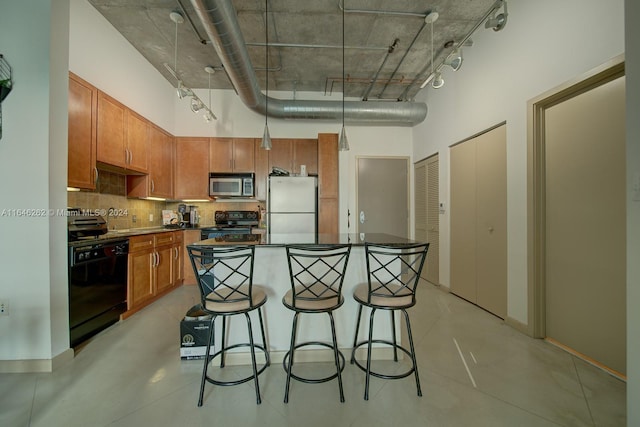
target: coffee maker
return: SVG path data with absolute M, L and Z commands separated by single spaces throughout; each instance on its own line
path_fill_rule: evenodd
M 192 205 L 178 204 L 178 213 L 180 217 L 180 223 L 181 227 L 186 228 L 192 228 L 198 226 L 199 220 L 197 206 Z

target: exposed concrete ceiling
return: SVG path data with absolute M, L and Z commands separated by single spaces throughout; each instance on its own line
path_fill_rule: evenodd
M 370 101 L 385 100 L 412 100 L 431 69 L 431 29 L 423 17 L 433 11 L 440 15 L 433 27 L 434 65 L 440 64 L 453 48 L 448 43 L 459 43 L 479 24 L 479 31 L 485 31 L 483 23 L 487 13 L 496 4 L 496 0 L 344 0 L 344 11 L 346 96 Z M 325 94 L 342 91 L 343 62 L 342 57 L 342 0 L 268 0 L 269 46 L 269 90 L 319 92 Z M 207 88 L 209 83 L 205 66 L 213 66 L 217 71 L 211 78 L 211 87 L 217 89 L 233 89 L 232 85 L 189 0 L 88 0 L 161 74 L 176 87 L 177 81 L 163 64 L 177 65 L 178 72 L 186 85 L 193 88 Z M 266 87 L 265 0 L 233 0 L 249 55 L 262 89 Z M 180 11 L 185 17 L 184 23 L 177 25 L 177 61 L 175 57 L 176 24 L 168 17 L 172 11 Z

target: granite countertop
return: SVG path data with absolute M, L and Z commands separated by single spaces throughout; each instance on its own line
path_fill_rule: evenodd
M 198 230 L 198 228 L 169 228 L 162 226 L 156 226 L 154 227 L 135 228 L 115 230 L 110 230 L 105 234 L 98 236 L 94 239 L 86 239 L 70 242 L 67 243 L 71 247 L 83 245 L 94 242 L 97 243 L 104 243 L 126 239 L 133 236 L 158 233 L 191 230 Z

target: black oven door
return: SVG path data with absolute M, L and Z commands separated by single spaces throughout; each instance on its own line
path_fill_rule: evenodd
M 72 247 L 69 252 L 69 304 L 70 346 L 74 347 L 111 325 L 119 321 L 120 315 L 127 310 L 127 269 L 128 261 L 127 257 L 128 241 L 123 241 L 110 244 L 97 244 Z

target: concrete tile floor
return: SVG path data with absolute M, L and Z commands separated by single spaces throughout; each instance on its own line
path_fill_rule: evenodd
M 418 305 L 410 311 L 423 395 L 418 398 L 413 376 L 395 381 L 372 378 L 369 402 L 364 400 L 364 373 L 347 362 L 343 377 L 346 403 L 339 403 L 337 381 L 320 384 L 292 383 L 289 404 L 283 404 L 285 374 L 280 363 L 273 363 L 260 377 L 262 404 L 256 406 L 253 382 L 225 388 L 207 385 L 203 407 L 197 407 L 202 360 L 181 361 L 178 352 L 179 321 L 187 309 L 200 300 L 195 286 L 182 287 L 133 316 L 101 333 L 85 346 L 70 363 L 50 374 L 0 374 L 0 426 L 25 426 L 207 426 L 211 425 L 314 426 L 602 426 L 622 426 L 626 424 L 625 383 L 555 347 L 517 332 L 492 315 L 431 285 L 423 283 L 418 294 Z M 379 361 L 378 368 L 388 372 L 406 369 L 406 362 Z M 330 363 L 305 364 L 304 369 L 321 371 L 331 368 Z M 227 366 L 232 376 L 247 367 Z

